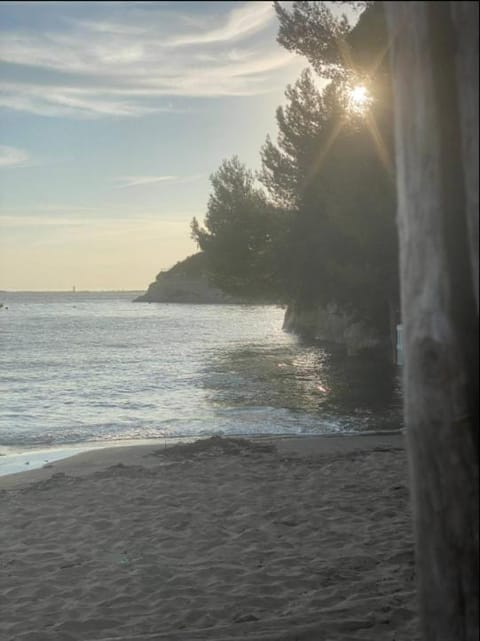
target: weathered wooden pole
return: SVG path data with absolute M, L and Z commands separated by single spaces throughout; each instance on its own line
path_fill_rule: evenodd
M 405 357 L 404 376 L 405 407 L 414 508 L 420 619 L 423 638 L 429 641 L 477 641 L 479 637 L 478 595 L 478 407 L 476 399 L 478 380 L 478 2 L 385 2 L 391 49 L 392 72 L 395 98 L 395 122 L 402 313 Z

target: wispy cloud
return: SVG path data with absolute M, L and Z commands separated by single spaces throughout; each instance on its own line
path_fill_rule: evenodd
M 175 37 L 168 41 L 166 45 L 171 47 L 190 46 L 197 44 L 201 44 L 234 41 L 240 38 L 254 34 L 263 29 L 274 19 L 274 15 L 271 4 L 267 2 L 250 2 L 242 7 L 233 9 L 228 17 L 226 23 L 221 26 L 202 33 L 193 33 Z
M 114 179 L 120 183 L 117 187 L 121 188 L 137 186 L 146 185 L 163 182 L 170 182 L 178 180 L 178 176 L 161 175 L 163 176 L 124 176 Z
M 167 105 L 148 106 L 136 103 L 122 94 L 112 97 L 100 89 L 96 88 L 54 85 L 35 83 L 16 83 L 2 82 L 0 86 L 0 107 L 29 112 L 44 116 L 70 116 L 88 119 L 107 115 L 114 116 L 129 117 L 164 111 L 171 111 L 171 107 Z
M 133 26 L 128 24 L 124 24 L 120 22 L 107 21 L 81 20 L 67 20 L 71 25 L 79 27 L 84 27 L 85 29 L 104 34 L 111 34 L 126 35 L 141 36 L 148 32 L 147 28 L 140 26 Z
M 111 233 L 115 233 L 115 229 L 119 230 L 126 229 L 141 229 L 168 225 L 179 226 L 188 230 L 188 224 L 194 214 L 190 213 L 178 215 L 174 218 L 166 216 L 160 217 L 156 214 L 142 215 L 135 215 L 131 214 L 120 218 L 108 216 L 95 215 L 89 216 L 82 215 L 78 215 L 52 216 L 0 214 L 0 229 L 4 230 L 22 228 L 31 229 L 47 227 L 70 228 L 85 228 L 108 229 Z
M 24 150 L 8 146 L 0 145 L 0 168 L 8 168 L 13 167 L 26 166 L 30 159 L 30 155 Z
M 171 175 L 160 175 L 158 176 L 121 176 L 114 179 L 118 184 L 116 188 L 123 188 L 148 185 L 159 183 L 184 183 L 193 182 L 202 178 L 202 175 L 185 176 L 183 177 Z
M 187 226 L 192 217 L 199 213 L 194 209 L 159 213 L 158 207 L 146 207 L 135 205 L 110 202 L 100 206 L 88 206 L 68 203 L 38 204 L 33 206 L 3 207 L 0 212 L 0 227 L 35 226 L 51 226 L 56 225 L 63 226 L 113 224 L 120 224 L 145 225 L 161 223 L 180 223 Z
M 275 15 L 270 2 L 247 2 L 243 5 L 218 3 L 222 10 L 193 16 L 185 14 L 183 3 L 144 3 L 125 3 L 112 19 L 98 14 L 93 2 L 89 19 L 68 15 L 68 3 L 56 7 L 51 26 L 44 30 L 31 26 L 22 29 L 4 27 L 0 32 L 0 59 L 7 64 L 8 74 L 0 85 L 0 107 L 43 115 L 82 118 L 95 118 L 108 116 L 131 117 L 175 109 L 182 98 L 262 94 L 278 86 L 277 73 L 289 65 L 301 66 L 297 58 L 279 47 L 275 41 Z M 174 108 L 170 103 L 170 97 L 177 99 Z
M 19 216 L 5 215 L 0 215 L 0 228 L 20 228 L 24 227 L 31 228 L 49 226 L 61 227 L 68 226 L 82 226 L 91 222 L 85 219 L 77 218 L 78 219 L 72 218 L 37 216 L 27 216 L 23 215 Z

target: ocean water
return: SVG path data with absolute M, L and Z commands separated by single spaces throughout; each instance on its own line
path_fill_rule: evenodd
M 219 434 L 311 434 L 390 430 L 401 428 L 401 403 L 397 369 L 387 363 L 335 353 L 317 344 L 306 343 L 282 330 L 283 310 L 274 306 L 193 305 L 132 303 L 133 293 L 3 293 L 0 297 L 4 307 L 0 309 L 0 453 L 120 441 Z

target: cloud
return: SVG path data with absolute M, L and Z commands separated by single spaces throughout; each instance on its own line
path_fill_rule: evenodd
M 13 167 L 26 166 L 30 159 L 28 152 L 20 149 L 8 146 L 0 145 L 0 168 L 6 168 Z
M 20 228 L 24 227 L 33 228 L 31 227 L 57 226 L 61 227 L 68 226 L 79 226 L 87 224 L 90 224 L 88 220 L 79 218 L 77 219 L 72 218 L 27 216 L 23 215 L 19 216 L 5 215 L 0 215 L 0 228 Z
M 178 180 L 178 176 L 172 176 L 165 175 L 161 176 L 126 176 L 118 177 L 116 180 L 122 183 L 117 187 L 122 188 L 136 186 L 145 185 L 162 182 L 169 182 Z
M 183 224 L 187 230 L 191 218 L 198 213 L 194 210 L 184 210 L 172 212 L 165 212 L 160 215 L 157 207 L 153 208 L 133 206 L 127 204 L 109 203 L 102 206 L 88 206 L 63 203 L 56 203 L 52 204 L 40 204 L 28 207 L 4 207 L 0 213 L 0 229 L 22 227 L 48 227 L 57 226 L 61 227 L 90 226 L 94 225 L 100 227 L 109 226 L 131 226 L 146 227 L 159 224 Z
M 158 183 L 172 182 L 177 183 L 186 183 L 193 182 L 202 178 L 204 176 L 197 175 L 182 177 L 170 175 L 162 175 L 158 176 L 121 176 L 114 179 L 115 181 L 120 183 L 116 188 L 123 188 L 147 185 Z
M 42 115 L 80 118 L 119 117 L 136 117 L 161 112 L 183 109 L 182 100 L 194 97 L 249 96 L 263 94 L 278 88 L 280 72 L 292 64 L 300 67 L 299 58 L 279 47 L 275 41 L 275 14 L 270 2 L 248 2 L 243 5 L 210 2 L 207 14 L 185 14 L 184 3 L 125 3 L 120 11 L 96 7 L 97 3 L 91 3 L 90 16 L 67 15 L 70 2 L 56 6 L 48 27 L 42 30 L 32 21 L 23 29 L 4 27 L 1 31 L 0 59 L 6 63 L 0 90 L 0 107 Z
M 171 47 L 188 46 L 199 44 L 233 41 L 246 36 L 251 35 L 261 30 L 274 19 L 274 14 L 270 3 L 266 2 L 257 2 L 253 3 L 248 3 L 241 7 L 232 10 L 225 24 L 220 27 L 201 33 L 195 33 L 183 35 L 169 40 L 166 44 Z
M 126 117 L 139 116 L 162 111 L 170 111 L 171 107 L 159 105 L 154 107 L 137 104 L 122 95 L 113 98 L 95 88 L 63 86 L 41 84 L 13 83 L 0 83 L 0 107 L 23 111 L 45 116 L 70 116 L 89 119 L 108 115 Z
M 157 215 L 133 217 L 133 216 L 124 218 L 103 216 L 98 215 L 89 217 L 76 215 L 71 217 L 61 216 L 11 215 L 0 215 L 0 228 L 4 229 L 11 228 L 65 227 L 92 227 L 111 230 L 117 227 L 118 229 L 139 228 L 149 228 L 153 226 L 164 225 L 180 225 L 188 231 L 188 222 L 194 214 L 187 215 L 187 222 L 184 220 L 173 220 L 161 218 Z
M 117 22 L 85 20 L 77 20 L 75 21 L 69 20 L 70 23 L 78 27 L 83 27 L 88 30 L 105 34 L 111 34 L 128 35 L 139 36 L 143 35 L 148 31 L 143 27 L 137 27 Z

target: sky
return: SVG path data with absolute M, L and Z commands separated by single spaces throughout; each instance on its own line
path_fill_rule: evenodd
M 276 43 L 278 24 L 271 2 L 0 2 L 0 290 L 135 290 L 144 290 L 159 272 L 198 250 L 190 237 L 191 217 L 204 218 L 210 189 L 209 176 L 217 170 L 223 159 L 236 155 L 250 168 L 259 169 L 259 151 L 267 134 L 276 135 L 275 108 L 284 101 L 286 84 L 294 82 L 308 63 Z

